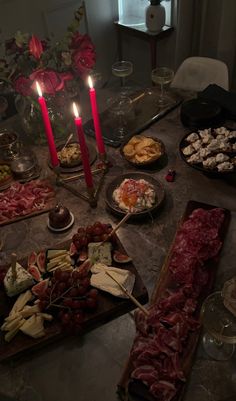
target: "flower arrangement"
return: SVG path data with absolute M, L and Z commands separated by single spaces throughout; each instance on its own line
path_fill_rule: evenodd
M 34 35 L 24 34 L 18 31 L 13 38 L 5 41 L 5 50 L 6 58 L 0 60 L 0 81 L 3 81 L 11 85 L 14 91 L 24 96 L 34 96 L 35 90 L 35 81 L 38 81 L 44 94 L 53 95 L 60 91 L 67 90 L 73 90 L 78 83 L 85 78 L 95 65 L 95 48 L 89 36 L 80 34 L 78 30 L 83 13 L 83 5 L 74 13 L 74 19 L 67 29 L 65 37 L 60 41 L 53 44 L 49 39 L 43 40 Z

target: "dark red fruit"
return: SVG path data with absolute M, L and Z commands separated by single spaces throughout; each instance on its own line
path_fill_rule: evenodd
M 67 294 L 68 296 L 73 297 L 77 297 L 78 295 L 78 289 L 77 288 L 74 288 L 70 289 L 70 290 Z
M 61 319 L 63 325 L 67 325 L 71 320 L 71 314 L 67 313 L 63 313 L 65 314 L 62 314 Z
M 92 310 L 96 309 L 97 305 L 97 301 L 93 298 L 89 297 L 86 300 L 86 308 L 90 310 Z
M 62 272 L 60 268 L 58 268 L 54 273 L 54 277 L 57 281 L 61 281 L 61 274 Z
M 65 282 L 59 282 L 57 286 L 57 288 L 58 292 L 62 294 L 66 289 L 67 287 Z
M 83 314 L 81 313 L 77 313 L 76 315 L 75 313 L 74 320 L 76 324 L 81 324 L 83 322 L 84 318 Z
M 67 298 L 63 300 L 63 305 L 67 307 L 71 308 L 73 304 L 73 300 L 71 298 Z
M 70 276 L 70 272 L 64 271 L 63 272 L 62 270 L 61 275 L 60 281 L 64 282 L 62 281 L 67 282 L 69 280 L 71 275 Z
M 81 285 L 87 289 L 90 285 L 90 278 L 86 277 L 87 278 L 83 278 L 81 281 Z
M 89 289 L 88 296 L 90 298 L 92 298 L 97 299 L 98 295 L 98 290 L 96 289 L 91 289 L 90 291 Z
M 86 231 L 84 227 L 79 227 L 77 231 L 78 234 L 83 234 L 84 235 Z
M 87 290 L 87 288 L 83 287 L 85 286 L 79 285 L 78 290 L 78 296 L 82 296 L 86 294 Z
M 72 303 L 73 307 L 72 305 L 73 309 L 79 309 L 81 306 L 81 304 L 79 300 L 73 300 L 73 305 Z

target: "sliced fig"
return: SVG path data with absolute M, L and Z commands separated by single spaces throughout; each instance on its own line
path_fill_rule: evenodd
M 72 242 L 70 246 L 69 253 L 71 257 L 77 256 L 78 252 L 76 247 L 74 243 Z
M 114 251 L 113 256 L 113 260 L 118 263 L 127 263 L 132 261 L 132 258 L 130 257 L 126 254 L 122 253 L 118 251 Z
M 36 265 L 37 261 L 37 253 L 33 251 L 29 256 L 28 259 L 28 267 L 32 265 Z
M 42 298 L 46 295 L 46 291 L 48 287 L 49 283 L 49 279 L 47 279 L 40 281 L 40 282 L 33 286 L 31 290 L 34 295 L 40 298 Z
M 41 251 L 37 256 L 37 263 L 38 269 L 41 270 L 39 271 L 43 273 L 45 272 L 46 258 L 46 253 L 43 251 Z
M 37 266 L 33 265 L 29 266 L 27 270 L 28 270 L 28 272 L 32 275 L 34 279 L 38 282 L 42 280 L 41 274 Z

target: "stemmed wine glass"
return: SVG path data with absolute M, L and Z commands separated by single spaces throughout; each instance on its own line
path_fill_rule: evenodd
M 132 115 L 131 110 L 132 112 L 132 101 L 128 96 L 120 94 L 118 97 L 113 97 L 108 99 L 107 102 L 108 108 L 114 122 L 114 130 L 118 139 L 122 141 L 127 133 L 127 125 Z
M 165 67 L 159 67 L 154 69 L 153 69 L 151 73 L 151 78 L 154 83 L 160 85 L 160 96 L 158 100 L 158 104 L 160 107 L 164 107 L 170 103 L 170 99 L 166 96 L 166 94 L 163 88 L 172 82 L 174 76 L 174 72 L 172 69 Z
M 132 62 L 123 60 L 121 61 L 115 62 L 112 66 L 112 74 L 117 77 L 121 78 L 122 90 L 122 94 L 124 94 L 128 92 L 128 88 L 125 88 L 125 86 L 126 78 L 132 74 L 133 70 L 133 66 Z
M 204 302 L 202 307 L 201 314 L 204 327 L 207 331 L 203 337 L 203 345 L 205 350 L 209 356 L 216 360 L 226 360 L 230 359 L 233 354 L 234 350 L 234 345 L 236 342 L 236 317 L 225 307 L 224 303 L 224 299 L 221 291 L 217 291 L 208 296 Z

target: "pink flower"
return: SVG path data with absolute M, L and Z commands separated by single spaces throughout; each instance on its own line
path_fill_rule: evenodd
M 43 51 L 43 47 L 41 41 L 35 36 L 33 34 L 29 42 L 29 48 L 30 52 L 36 59 L 40 59 L 41 55 Z
M 31 84 L 32 86 L 32 81 L 29 79 L 21 75 L 13 82 L 13 86 L 16 92 L 17 92 L 24 96 L 31 96 L 33 92 L 32 91 Z
M 94 46 L 90 38 L 87 34 L 83 35 L 82 35 L 78 32 L 73 35 L 69 48 L 70 47 L 72 49 L 90 49 L 94 51 Z
M 79 49 L 74 51 L 72 55 L 73 63 L 75 69 L 78 73 L 79 75 L 83 76 L 87 74 L 93 67 L 95 63 L 95 54 L 94 50 L 89 48 L 84 48 L 86 49 Z
M 30 75 L 30 79 L 33 81 L 38 81 L 43 93 L 49 94 L 53 94 L 53 95 L 58 91 L 62 90 L 64 87 L 64 82 L 73 78 L 72 74 L 70 73 L 58 73 L 53 70 L 45 70 L 41 69 L 35 71 Z M 31 87 L 35 88 L 35 82 Z

